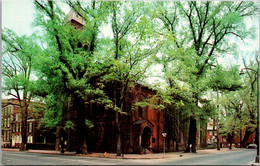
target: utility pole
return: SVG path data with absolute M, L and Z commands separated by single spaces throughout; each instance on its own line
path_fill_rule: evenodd
M 219 118 L 217 114 L 216 122 L 216 126 L 217 136 L 217 150 L 220 150 L 220 145 L 219 130 L 218 122 Z M 219 114 L 219 91 L 218 93 L 219 89 L 219 85 L 217 81 L 217 109 Z
M 255 138 L 257 146 L 257 153 L 255 158 L 255 162 L 258 163 L 259 163 L 259 120 L 260 104 L 260 84 L 259 86 L 260 82 L 260 54 L 258 51 L 258 62 L 257 60 L 258 65 L 257 78 L 258 76 L 257 81 L 258 79 L 257 84 L 257 108 L 258 106 L 257 115 L 257 121 L 256 136 Z
M 162 133 L 164 145 L 163 148 L 164 154 L 165 156 L 165 140 L 167 133 Z

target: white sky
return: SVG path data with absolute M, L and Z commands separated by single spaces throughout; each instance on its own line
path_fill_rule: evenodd
M 19 35 L 28 35 L 32 34 L 35 29 L 33 29 L 32 23 L 34 19 L 34 9 L 33 0 L 2 0 L 2 28 L 9 28 L 13 30 Z M 259 29 L 260 17 L 257 18 L 259 19 L 251 20 L 249 19 L 247 22 L 248 28 L 252 26 L 253 23 L 257 28 L 257 32 L 256 39 L 254 40 L 245 40 L 245 42 L 241 42 L 240 47 L 241 52 L 239 54 L 243 53 L 244 54 L 248 54 L 248 52 L 253 52 L 251 51 L 259 50 Z M 230 60 L 234 63 L 234 60 L 231 55 L 225 55 L 223 59 L 223 57 L 219 58 L 219 62 L 221 63 L 225 61 L 225 62 Z M 65 5 L 62 2 L 62 8 L 66 14 L 70 10 L 69 6 Z M 106 31 L 110 31 L 108 27 L 104 27 L 105 32 Z M 109 35 L 107 34 L 103 34 L 107 37 Z
M 33 20 L 33 15 L 34 9 L 33 5 L 32 0 L 2 0 L 2 28 L 6 28 L 5 27 L 13 30 L 19 35 L 30 35 L 33 31 L 31 24 Z
M 2 28 L 8 28 L 13 30 L 19 35 L 29 35 L 33 33 L 36 29 L 33 29 L 32 23 L 34 19 L 34 9 L 33 0 L 2 0 Z M 252 40 L 245 40 L 245 42 L 241 42 L 240 47 L 238 53 L 238 57 L 240 58 L 234 59 L 235 55 L 223 55 L 222 57 L 218 58 L 218 63 L 220 64 L 224 64 L 228 65 L 233 64 L 238 64 L 236 63 L 242 64 L 241 56 L 248 56 L 251 52 L 259 50 L 259 29 L 260 17 L 259 17 L 255 19 L 257 20 L 248 20 L 247 23 L 248 27 L 250 27 L 254 24 L 257 28 L 257 32 L 256 39 Z M 65 13 L 68 13 L 70 9 L 67 5 L 63 5 L 63 9 Z M 107 30 L 111 32 L 108 27 L 104 27 L 104 29 L 102 29 L 106 32 L 104 33 L 105 37 L 111 36 L 109 35 L 111 34 L 106 34 Z M 159 68 L 157 68 L 156 70 L 155 68 L 155 73 L 159 74 Z M 155 77 L 150 79 L 151 80 L 155 80 L 159 77 Z

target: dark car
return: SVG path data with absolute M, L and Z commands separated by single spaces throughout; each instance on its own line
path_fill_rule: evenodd
M 257 145 L 255 144 L 250 144 L 245 147 L 248 149 L 257 149 Z

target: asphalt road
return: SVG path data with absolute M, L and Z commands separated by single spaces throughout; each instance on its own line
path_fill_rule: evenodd
M 153 159 L 120 159 L 98 158 L 90 157 L 72 156 L 58 155 L 48 154 L 28 153 L 24 152 L 2 151 L 2 165 L 148 165 L 207 165 L 249 165 L 255 160 L 256 150 L 247 150 L 243 149 L 245 150 L 232 151 L 214 154 L 194 154 L 188 157 L 182 158 Z

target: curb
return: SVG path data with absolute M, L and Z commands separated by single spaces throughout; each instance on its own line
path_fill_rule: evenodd
M 107 156 L 105 157 L 101 155 L 97 155 L 97 156 L 90 154 L 84 155 L 86 154 L 75 154 L 77 153 L 71 154 L 66 154 L 66 152 L 64 153 L 57 153 L 40 151 L 29 151 L 31 150 L 25 151 L 19 151 L 19 149 L 2 149 L 2 151 L 10 151 L 26 153 L 31 153 L 48 154 L 59 155 L 74 156 L 91 157 L 99 158 L 103 158 L 118 159 L 131 159 L 135 160 L 142 159 L 157 159 L 174 158 L 180 158 L 185 156 L 189 156 L 188 155 L 182 154 L 176 154 L 173 156 L 164 156 L 158 157 L 154 156 L 153 158 L 153 156 L 149 157 L 145 156 L 131 157 L 123 156 L 125 157 L 119 156 Z
M 141 155 L 137 157 L 133 156 L 127 156 L 127 153 L 124 157 L 120 156 L 116 156 L 114 153 L 115 156 L 111 155 L 111 154 L 105 157 L 101 154 L 103 153 L 97 154 L 77 154 L 74 152 L 61 153 L 58 151 L 49 151 L 33 150 L 23 151 L 19 151 L 19 149 L 10 149 L 4 148 L 6 149 L 2 149 L 2 151 L 11 151 L 28 153 L 32 153 L 47 154 L 61 155 L 72 156 L 92 157 L 98 158 L 102 158 L 119 159 L 131 159 L 135 160 L 142 159 L 157 159 L 176 158 L 181 158 L 195 155 L 192 153 L 172 152 L 172 154 L 169 154 L 169 153 L 164 156 L 162 156 L 164 154 L 160 154 L 161 156 L 157 156 L 157 158 L 155 153 L 155 156 L 149 156 Z M 211 152 L 207 152 L 202 150 L 201 151 L 196 153 L 196 155 L 210 154 Z M 251 165 L 258 165 L 258 163 L 251 163 Z M 227 152 L 230 150 L 224 151 L 221 152 Z M 215 152 L 213 152 L 213 153 L 217 153 Z M 234 150 L 235 152 L 235 149 Z
M 259 166 L 259 163 L 253 162 L 251 162 L 250 165 L 253 166 Z

